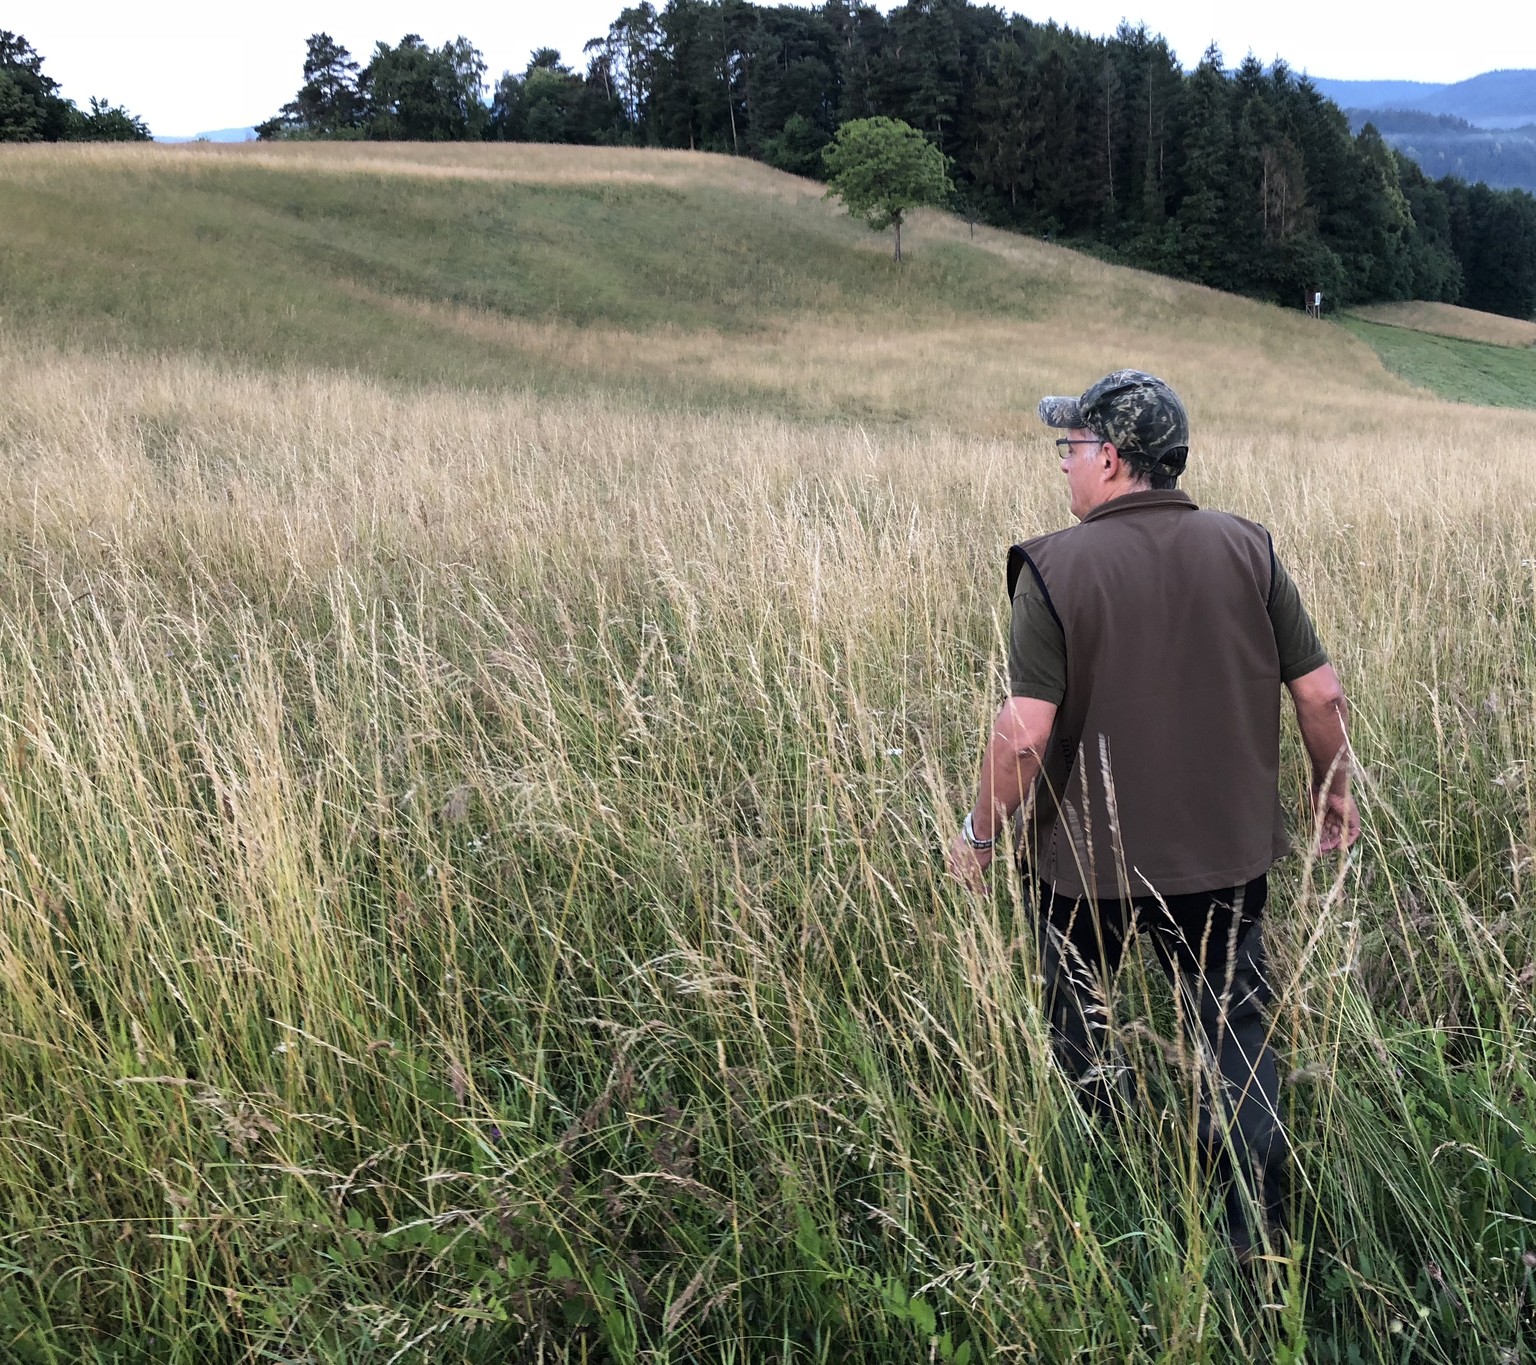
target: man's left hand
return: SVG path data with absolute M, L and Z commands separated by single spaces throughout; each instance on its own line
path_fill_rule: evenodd
M 985 888 L 985 873 L 993 861 L 994 853 L 992 849 L 980 850 L 972 848 L 966 840 L 963 833 L 957 832 L 953 838 L 948 850 L 947 865 L 949 873 L 974 893 L 981 893 Z

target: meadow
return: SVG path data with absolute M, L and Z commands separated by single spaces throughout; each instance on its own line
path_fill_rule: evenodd
M 913 221 L 906 267 L 803 182 L 723 157 L 516 147 L 296 147 L 6 151 L 0 166 L 0 950 L 0 1357 L 19 1361 L 1160 1362 L 1516 1362 L 1536 1351 L 1536 413 L 1449 403 L 1402 382 L 1349 330 L 926 213 Z M 1192 1147 L 1200 1069 L 1149 956 L 1122 979 L 1114 1028 L 1137 1092 L 1113 1128 L 1090 1124 L 1049 1062 L 1017 884 L 1000 872 L 979 900 L 943 876 L 940 852 L 964 811 L 1003 678 L 1006 546 L 1067 521 L 1065 489 L 1033 403 L 1129 363 L 1164 374 L 1194 415 L 1189 492 L 1267 524 L 1350 691 L 1365 836 L 1351 860 L 1307 857 L 1301 755 L 1288 727 L 1285 769 L 1303 851 L 1274 871 L 1268 929 L 1295 1175 L 1292 1239 L 1247 1273 L 1232 1265 Z

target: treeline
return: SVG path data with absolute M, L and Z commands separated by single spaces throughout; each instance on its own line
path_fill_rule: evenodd
M 92 98 L 84 112 L 71 101 L 58 95 L 58 84 L 42 72 L 43 59 L 23 36 L 0 28 L 0 142 L 117 141 L 148 141 L 151 134 L 143 121 L 120 106 L 114 106 L 101 99 Z
M 898 118 L 922 130 L 950 159 L 959 210 L 996 225 L 1066 237 L 1125 262 L 1294 306 L 1313 288 L 1335 303 L 1423 297 L 1524 317 L 1536 315 L 1536 200 L 1529 194 L 1427 176 L 1368 126 L 1354 134 L 1343 112 L 1281 63 L 1267 71 L 1251 57 L 1230 73 L 1213 47 L 1187 75 L 1164 40 L 1137 26 L 1100 39 L 960 0 L 913 0 L 885 15 L 860 0 L 827 0 L 817 9 L 729 0 L 672 0 L 630 6 L 584 48 L 585 70 L 577 71 L 548 48 L 535 53 L 524 72 L 504 74 L 485 99 L 483 58 L 465 38 L 435 50 L 411 34 L 394 47 L 380 43 L 365 67 L 322 33 L 310 39 L 302 89 L 260 135 L 448 139 L 480 138 L 692 148 L 751 156 L 800 174 L 824 175 L 820 154 L 841 122 L 876 115 Z

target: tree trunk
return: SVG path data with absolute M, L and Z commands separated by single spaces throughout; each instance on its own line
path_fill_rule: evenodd
M 1116 206 L 1113 160 L 1114 148 L 1113 142 L 1115 85 L 1116 81 L 1112 64 L 1106 59 L 1103 71 L 1103 83 L 1105 102 L 1105 140 L 1106 162 L 1105 167 L 1107 196 L 1106 200 L 1109 212 L 1112 216 Z
M 734 110 L 734 101 L 731 90 L 729 65 L 728 60 L 723 69 L 726 100 L 732 137 L 732 155 L 739 155 L 739 144 L 737 126 Z
M 894 234 L 894 261 L 900 263 L 902 259 L 901 248 L 901 217 L 899 213 L 893 220 Z

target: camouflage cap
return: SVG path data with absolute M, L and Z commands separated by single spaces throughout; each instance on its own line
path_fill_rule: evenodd
M 1163 380 L 1141 371 L 1126 369 L 1111 373 L 1088 388 L 1080 397 L 1045 397 L 1037 408 L 1041 420 L 1053 428 L 1090 430 L 1116 446 L 1120 454 L 1135 467 L 1164 472 L 1176 476 L 1183 472 L 1188 456 L 1188 420 L 1186 410 L 1175 392 Z

